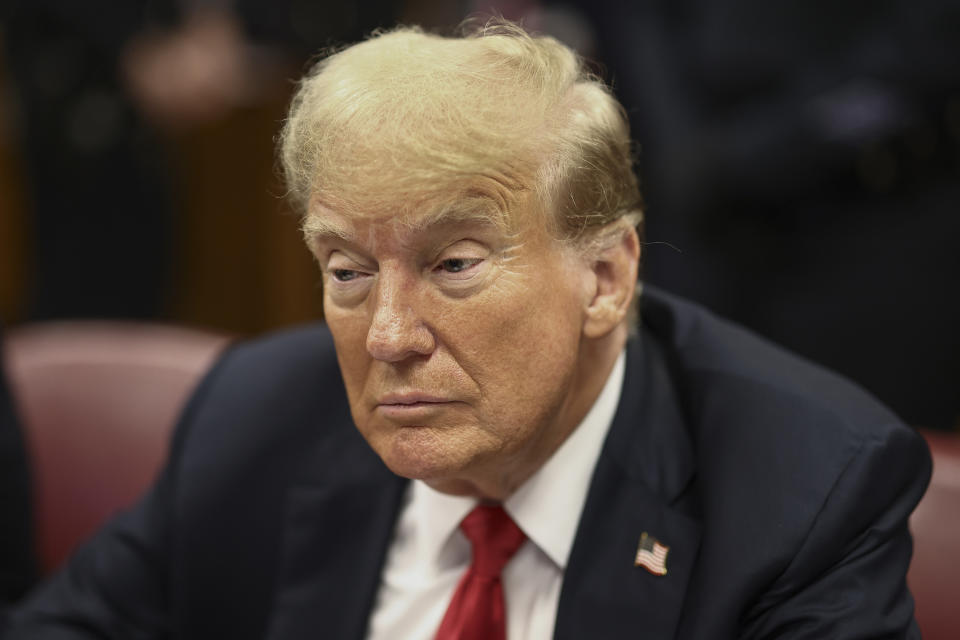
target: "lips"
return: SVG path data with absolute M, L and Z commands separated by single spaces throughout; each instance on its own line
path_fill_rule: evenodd
M 376 405 L 375 410 L 385 417 L 405 421 L 428 417 L 456 402 L 445 397 L 419 392 L 386 394 L 379 399 Z
M 451 402 L 446 398 L 430 394 L 419 392 L 407 392 L 405 393 L 397 393 L 387 394 L 380 398 L 377 404 L 379 406 L 392 405 L 398 405 L 403 406 L 421 404 L 437 404 Z

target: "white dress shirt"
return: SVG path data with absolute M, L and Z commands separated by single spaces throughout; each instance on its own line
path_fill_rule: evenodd
M 562 581 L 595 464 L 618 406 L 625 369 L 625 353 L 621 353 L 602 391 L 584 419 L 546 463 L 505 501 L 504 508 L 528 537 L 502 572 L 507 614 L 507 638 L 511 640 L 552 638 Z M 476 499 L 440 494 L 418 480 L 409 485 L 388 553 L 368 632 L 368 640 L 432 640 L 462 575 L 470 565 L 471 546 L 458 525 L 477 503 Z

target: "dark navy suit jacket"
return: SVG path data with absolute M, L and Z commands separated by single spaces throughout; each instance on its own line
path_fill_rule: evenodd
M 36 568 L 32 538 L 29 469 L 27 452 L 3 365 L 3 334 L 0 326 L 0 630 L 4 625 L 7 606 L 22 596 L 34 581 Z
M 912 551 L 906 520 L 929 482 L 930 459 L 922 439 L 853 384 L 785 353 L 688 303 L 650 290 L 643 295 L 640 335 L 629 343 L 623 396 L 594 474 L 562 586 L 555 638 L 620 638 L 713 640 L 727 638 L 919 638 L 904 577 Z M 363 637 L 406 483 L 385 468 L 352 426 L 330 336 L 318 326 L 235 347 L 223 357 L 195 394 L 177 430 L 168 462 L 152 491 L 131 511 L 118 517 L 76 554 L 64 571 L 34 594 L 16 615 L 9 638 L 52 639 L 85 638 L 282 639 Z M 666 575 L 657 576 L 633 564 L 641 532 L 647 532 L 669 546 Z

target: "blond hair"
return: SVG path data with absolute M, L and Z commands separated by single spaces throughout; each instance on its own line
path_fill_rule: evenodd
M 531 195 L 557 238 L 574 241 L 598 235 L 592 232 L 623 218 L 638 226 L 642 219 L 640 195 L 632 166 L 628 123 L 623 109 L 602 82 L 588 72 L 577 54 L 551 37 L 532 36 L 514 23 L 499 21 L 465 27 L 463 37 L 446 38 L 406 26 L 376 35 L 319 61 L 301 82 L 280 137 L 280 156 L 291 198 L 304 215 L 314 200 L 334 210 L 357 214 L 389 211 L 399 215 L 425 207 L 483 207 L 505 224 L 510 222 L 511 209 L 523 194 Z

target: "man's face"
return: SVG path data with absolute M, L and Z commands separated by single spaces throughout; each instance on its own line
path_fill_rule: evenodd
M 553 240 L 534 215 L 525 215 L 511 232 L 481 218 L 420 215 L 398 220 L 387 217 L 350 218 L 315 206 L 310 215 L 321 229 L 310 241 L 323 271 L 325 315 L 334 339 L 355 425 L 391 470 L 401 476 L 422 479 L 435 488 L 450 493 L 501 497 L 538 468 L 576 425 L 580 369 L 581 334 L 590 268 L 577 253 Z

